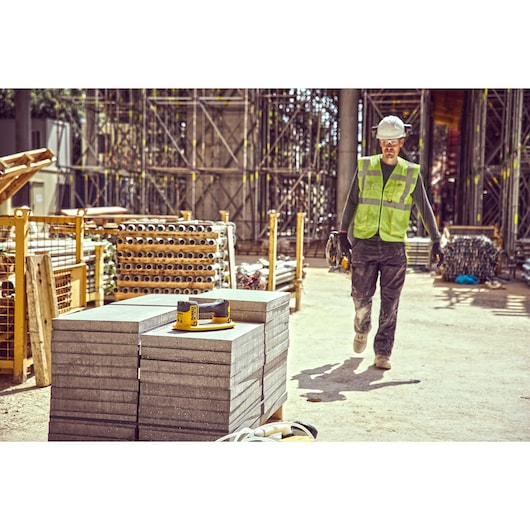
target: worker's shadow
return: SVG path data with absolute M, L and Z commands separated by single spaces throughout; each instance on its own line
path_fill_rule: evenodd
M 304 370 L 290 379 L 298 381 L 299 389 L 306 389 L 311 391 L 301 395 L 309 401 L 327 402 L 334 401 L 341 401 L 346 399 L 342 392 L 353 391 L 371 391 L 390 386 L 421 383 L 416 379 L 397 381 L 387 381 L 378 383 L 383 377 L 386 372 L 370 365 L 364 372 L 354 373 L 364 358 L 350 358 L 341 365 L 329 364 L 312 369 Z

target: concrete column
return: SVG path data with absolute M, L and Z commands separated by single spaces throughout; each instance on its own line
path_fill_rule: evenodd
M 31 108 L 30 89 L 17 89 L 15 92 L 15 149 L 16 153 L 32 150 L 31 139 Z M 26 183 L 11 199 L 12 206 L 29 206 L 30 202 L 29 183 Z
M 337 189 L 336 203 L 337 223 L 340 222 L 341 215 L 353 175 L 356 169 L 357 163 L 358 131 L 358 108 L 360 89 L 341 89 L 339 96 L 339 131 L 338 154 Z

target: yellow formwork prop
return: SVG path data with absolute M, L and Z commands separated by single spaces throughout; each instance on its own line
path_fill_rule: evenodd
M 303 253 L 304 233 L 304 225 L 305 213 L 297 213 L 297 225 L 296 248 L 296 267 L 295 290 L 295 309 L 296 311 L 300 310 L 303 287 L 303 261 L 304 257 Z

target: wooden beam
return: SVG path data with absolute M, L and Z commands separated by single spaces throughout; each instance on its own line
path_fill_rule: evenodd
M 44 387 L 51 385 L 51 347 L 52 319 L 58 315 L 58 306 L 55 289 L 55 284 L 50 255 L 46 253 L 26 257 L 26 282 L 28 317 L 28 325 L 37 387 Z

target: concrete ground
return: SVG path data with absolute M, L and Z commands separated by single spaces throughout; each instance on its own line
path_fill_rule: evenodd
M 444 282 L 428 273 L 409 271 L 401 299 L 391 370 L 385 371 L 372 367 L 374 356 L 372 345 L 373 329 L 366 350 L 361 355 L 353 353 L 353 303 L 350 296 L 350 277 L 345 273 L 330 272 L 323 262 L 307 269 L 300 312 L 292 314 L 290 323 L 289 398 L 283 410 L 285 419 L 306 421 L 318 428 L 320 441 L 456 441 L 530 441 L 530 287 L 518 280 L 504 283 L 500 289 Z M 373 327 L 377 325 L 379 291 L 374 298 Z
M 393 441 L 399 442 L 530 441 L 530 288 L 524 282 L 516 280 L 504 283 L 500 289 L 446 283 L 424 272 L 409 271 L 402 295 L 391 371 L 382 371 L 373 367 L 372 331 L 366 351 L 361 355 L 353 353 L 353 303 L 350 296 L 350 277 L 345 273 L 329 272 L 325 260 L 308 260 L 300 310 L 291 314 L 288 365 L 288 399 L 283 408 L 283 419 L 305 421 L 318 429 L 317 442 L 366 442 Z M 13 386 L 6 375 L 0 378 L 0 441 L 47 441 L 50 387 L 36 388 L 34 376 L 22 385 Z M 373 310 L 374 327 L 377 320 L 379 304 L 377 291 Z

